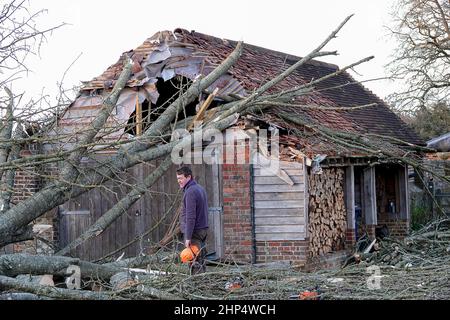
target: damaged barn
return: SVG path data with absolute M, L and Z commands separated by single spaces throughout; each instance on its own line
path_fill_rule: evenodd
M 50 153 L 57 149 L 69 150 L 79 144 L 79 137 L 97 116 L 116 85 L 128 57 L 132 60 L 131 73 L 104 127 L 99 131 L 91 153 L 81 159 L 82 167 L 93 170 L 79 173 L 90 191 L 69 196 L 52 213 L 56 253 L 73 255 L 88 260 L 103 260 L 121 255 L 132 257 L 171 243 L 175 232 L 180 195 L 173 174 L 176 165 L 160 158 L 172 149 L 159 148 L 160 155 L 133 159 L 135 150 L 142 152 L 158 145 L 170 146 L 173 130 L 179 128 L 191 131 L 205 124 L 229 120 L 227 124 L 219 128 L 225 138 L 234 132 L 244 132 L 249 136 L 266 129 L 279 139 L 279 165 L 276 170 L 269 170 L 254 163 L 248 137 L 234 142 L 237 151 L 230 160 L 223 148 L 223 160 L 210 164 L 193 162 L 194 177 L 206 188 L 209 198 L 210 230 L 207 249 L 211 258 L 248 263 L 286 261 L 299 266 L 326 266 L 340 261 L 362 235 L 374 237 L 377 227 L 387 228 L 392 235 L 404 236 L 408 233 L 410 214 L 408 205 L 407 164 L 402 158 L 407 154 L 414 154 L 415 146 L 424 144 L 380 99 L 351 77 L 344 68 L 310 59 L 321 55 L 317 54 L 302 58 L 246 44 L 236 62 L 188 101 L 172 119 L 165 112 L 189 93 L 199 80 L 212 73 L 233 50 L 238 43 L 182 29 L 157 33 L 134 50 L 128 52 L 100 76 L 84 84 L 76 100 L 59 116 L 50 134 L 61 138 L 58 146 L 47 144 L 43 148 Z M 269 159 L 275 155 L 268 138 L 266 144 L 259 142 L 259 154 Z M 117 155 L 135 165 L 129 167 L 120 165 L 104 174 Z M 141 188 L 123 208 L 117 210 L 117 204 L 136 187 Z M 164 127 L 148 131 L 152 125 L 166 120 Z M 115 210 L 114 217 L 99 226 L 99 222 Z M 91 181 L 91 176 L 99 173 L 104 176 Z M 234 162 L 239 157 L 245 159 L 243 163 Z M 288 73 L 278 77 L 283 69 Z M 127 148 L 129 142 L 137 143 Z M 229 117 L 238 114 L 234 120 Z

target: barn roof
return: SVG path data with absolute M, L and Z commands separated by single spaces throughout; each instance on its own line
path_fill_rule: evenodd
M 271 107 L 263 118 L 281 126 L 285 123 L 277 115 L 279 111 L 289 112 L 307 121 L 318 123 L 328 128 L 357 133 L 368 133 L 396 138 L 410 143 L 424 145 L 423 141 L 396 115 L 388 107 L 386 103 L 350 76 L 346 71 L 318 84 L 314 92 L 300 98 L 298 103 L 328 107 L 352 107 L 370 104 L 376 105 L 369 107 L 341 110 L 305 109 L 292 106 L 288 107 Z M 155 99 L 156 89 L 152 85 L 158 77 L 166 80 L 176 75 L 181 75 L 193 79 L 201 73 L 206 74 L 210 72 L 228 56 L 236 45 L 235 41 L 221 39 L 193 31 L 177 29 L 172 32 L 168 31 L 159 32 L 145 41 L 142 45 L 127 53 L 134 62 L 132 75 L 126 86 L 144 88 L 142 95 Z M 227 95 L 234 94 L 245 95 L 299 60 L 299 57 L 251 45 L 245 43 L 243 52 L 240 58 L 227 75 L 223 76 L 211 86 L 220 88 L 219 95 Z M 336 65 L 313 60 L 301 67 L 269 91 L 273 93 L 309 82 L 339 70 Z M 84 84 L 82 92 L 112 88 L 122 69 L 123 63 L 122 59 L 110 66 L 103 74 Z M 319 137 L 298 137 L 297 142 L 313 153 L 330 152 L 330 145 L 338 155 L 348 153 L 340 147 Z

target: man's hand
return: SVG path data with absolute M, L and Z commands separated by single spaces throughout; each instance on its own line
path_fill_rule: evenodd
M 185 247 L 188 248 L 191 246 L 191 240 L 185 240 Z

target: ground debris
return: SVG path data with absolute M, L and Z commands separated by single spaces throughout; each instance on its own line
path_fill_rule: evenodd
M 296 299 L 313 300 L 330 300 L 349 299 L 353 300 L 372 299 L 399 299 L 450 299 L 450 255 L 448 251 L 450 244 L 450 219 L 446 219 L 433 222 L 402 240 L 387 238 L 377 242 L 375 247 L 373 240 L 371 250 L 362 249 L 359 257 L 341 268 L 311 272 L 300 271 L 298 267 L 277 263 L 262 265 L 219 263 L 210 261 L 207 267 L 207 272 L 191 275 L 188 266 L 175 259 L 171 260 L 140 259 L 150 263 L 145 266 L 131 266 L 121 265 L 124 271 L 113 275 L 109 283 L 97 282 L 101 290 L 97 293 L 85 292 L 94 286 L 82 286 L 82 290 L 59 289 L 63 299 L 71 298 L 89 299 L 92 294 L 101 299 L 131 299 L 135 300 L 168 299 L 206 300 L 210 299 L 267 300 L 271 299 L 280 300 Z M 3 296 L 8 299 L 23 297 L 17 291 L 25 291 L 36 294 L 36 298 L 55 298 L 58 294 L 39 284 L 17 284 L 18 279 L 3 276 L 5 290 L 9 283 L 8 294 L 14 292 L 15 296 Z M 133 269 L 135 267 L 146 269 Z

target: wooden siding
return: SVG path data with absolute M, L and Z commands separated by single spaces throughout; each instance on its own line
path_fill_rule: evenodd
M 305 177 L 303 163 L 280 162 L 280 168 L 287 174 L 294 183 L 292 186 L 288 184 L 270 170 L 255 166 L 254 171 L 254 199 L 255 221 L 255 235 L 256 241 L 287 240 L 302 240 L 306 238 L 305 196 Z
M 135 239 L 136 241 L 112 256 L 117 257 L 125 252 L 125 257 L 132 257 L 146 251 L 152 244 L 157 243 L 165 234 L 176 212 L 181 209 L 181 203 L 182 193 L 179 194 L 179 201 L 173 204 L 179 189 L 176 179 L 176 170 L 177 166 L 173 165 L 149 190 L 120 217 L 100 235 L 87 241 L 71 252 L 71 254 L 86 260 L 96 260 L 120 248 Z M 63 247 L 75 239 L 108 210 L 114 206 L 121 198 L 131 190 L 131 186 L 137 186 L 146 176 L 150 174 L 158 163 L 153 162 L 137 165 L 120 174 L 121 182 L 109 182 L 65 203 L 59 207 L 59 217 L 60 247 Z M 208 253 L 222 254 L 222 209 L 221 174 L 219 165 L 191 165 L 195 179 L 206 189 L 210 209 L 209 218 L 209 229 L 207 241 L 207 249 Z M 142 235 L 153 228 L 152 232 L 142 237 Z M 167 211 L 167 219 L 163 218 Z

